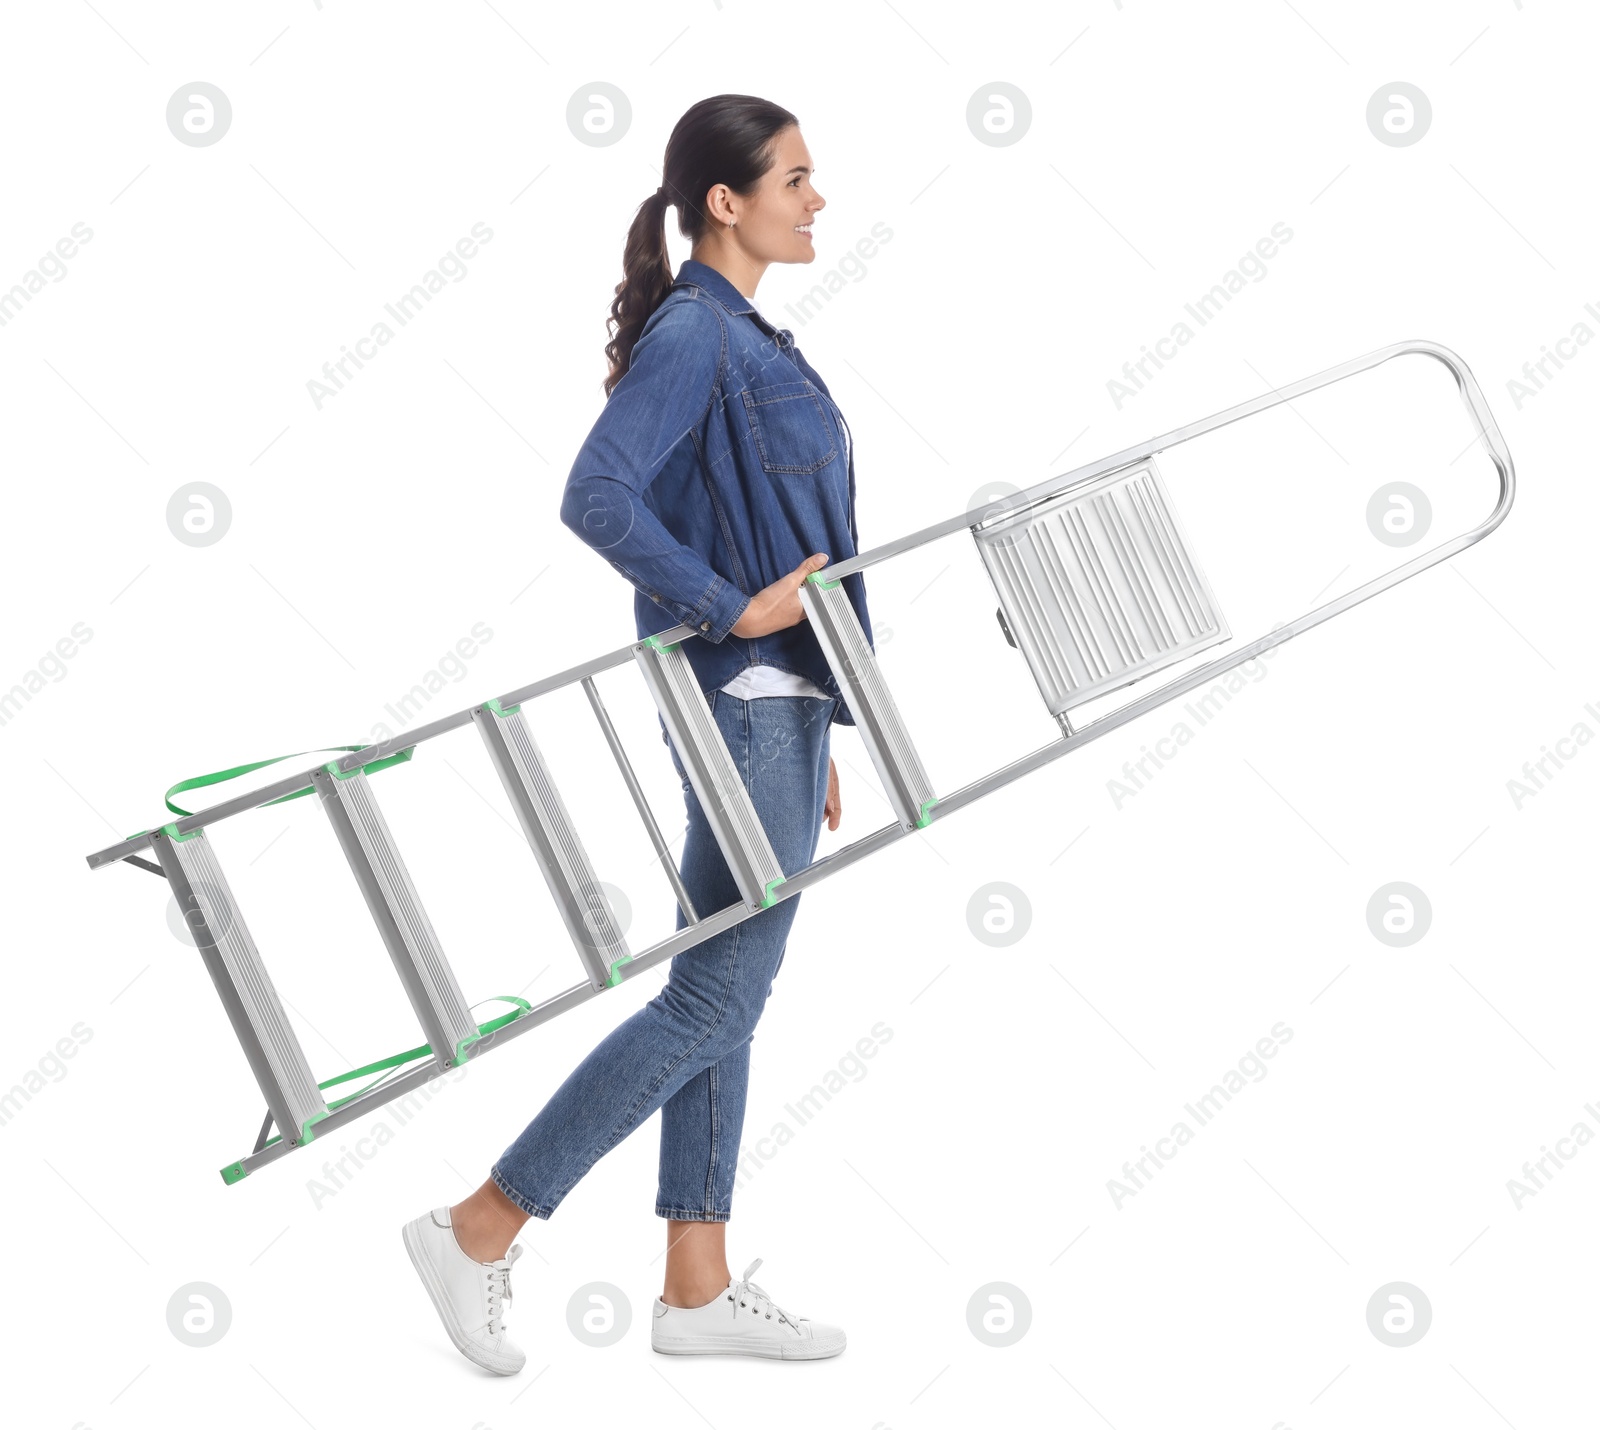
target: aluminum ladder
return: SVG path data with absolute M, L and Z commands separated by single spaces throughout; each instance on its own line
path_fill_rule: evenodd
M 682 647 L 699 632 L 682 624 L 421 727 L 136 835 L 86 857 L 91 870 L 126 861 L 167 877 L 268 1107 L 254 1150 L 221 1170 L 227 1185 L 496 1047 L 1078 748 L 1473 544 L 1500 525 L 1514 497 L 1513 462 L 1476 381 L 1458 356 L 1438 344 L 1418 340 L 1385 347 L 1016 493 L 975 513 L 965 512 L 810 575 L 798 594 L 895 812 L 894 821 L 792 874 L 781 869 Z M 1069 712 L 1077 705 L 1232 637 L 1153 460 L 1165 449 L 1407 354 L 1426 354 L 1446 365 L 1499 477 L 1499 502 L 1481 525 L 1074 730 Z M 482 1023 L 475 1021 L 374 796 L 370 773 L 408 757 L 417 745 L 472 723 L 477 727 L 576 951 L 585 979 L 545 1001 Z M 425 1046 L 319 1084 L 314 1075 L 205 832 L 222 819 L 314 791 L 326 813 L 427 1039 Z M 1006 639 L 1023 654 L 1061 737 L 962 788 L 937 793 L 841 584 L 842 577 L 962 529 L 969 528 L 1000 603 L 997 615 Z M 644 951 L 631 951 L 522 710 L 524 703 L 581 682 L 688 924 Z M 634 662 L 662 717 L 740 892 L 739 901 L 711 913 L 695 911 L 594 684 L 597 673 Z M 379 1083 L 330 1104 L 326 1088 L 387 1066 Z

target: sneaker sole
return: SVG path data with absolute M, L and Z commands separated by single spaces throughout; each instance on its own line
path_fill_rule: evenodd
M 450 1303 L 436 1272 L 425 1252 L 412 1225 L 408 1223 L 402 1228 L 402 1237 L 408 1254 L 451 1341 L 466 1358 L 483 1368 L 502 1375 L 517 1374 L 522 1368 L 526 1360 L 512 1361 L 503 1357 L 494 1357 L 473 1343 L 458 1327 L 450 1311 Z
M 652 1350 L 658 1353 L 685 1355 L 726 1354 L 786 1360 L 803 1360 L 827 1358 L 841 1353 L 845 1347 L 843 1340 L 836 1346 L 826 1343 L 779 1343 L 764 1345 L 743 1341 L 733 1337 L 699 1336 L 652 1340 Z

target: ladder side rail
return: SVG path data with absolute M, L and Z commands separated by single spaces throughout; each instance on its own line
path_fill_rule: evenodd
M 1462 398 L 1500 478 L 1501 494 L 1495 513 L 1472 537 L 1473 541 L 1497 527 L 1509 508 L 1514 490 L 1514 465 L 1506 443 L 1469 368 L 1451 349 L 1429 341 L 1416 340 L 1394 344 L 1336 366 L 1018 492 L 975 514 L 970 511 L 881 545 L 828 568 L 830 579 L 840 578 L 954 532 L 981 526 L 985 521 L 1034 504 L 1078 484 L 1154 456 L 1168 448 L 1404 355 L 1419 354 L 1435 357 L 1452 373 Z M 179 819 L 172 827 L 184 834 L 302 789 L 312 782 L 312 770 Z M 500 704 L 508 707 L 628 662 L 635 655 L 632 643 L 499 697 Z M 337 762 L 344 773 L 469 723 L 470 708 L 348 755 Z M 106 867 L 153 845 L 153 829 L 86 856 L 90 869 Z M 653 639 L 666 646 L 702 636 L 696 628 L 679 625 L 655 634 Z
M 702 918 L 696 926 L 677 931 L 618 969 L 619 980 L 631 978 L 757 913 L 740 902 Z M 513 1039 L 607 991 L 584 980 L 521 1013 L 514 1021 L 483 1036 L 474 1049 L 474 1061 Z M 347 1124 L 441 1076 L 443 1071 L 434 1064 L 425 1065 L 372 1087 L 327 1114 L 326 1120 L 318 1123 L 319 1133 Z M 282 1140 L 242 1158 L 238 1164 L 242 1176 L 287 1154 L 293 1147 Z
M 326 1118 L 318 1123 L 317 1130 L 324 1134 L 356 1120 L 442 1076 L 441 1070 L 430 1061 L 407 1073 L 383 1082 L 369 1092 L 353 1098 L 327 1114 Z M 224 1179 L 232 1183 L 288 1155 L 295 1147 L 287 1138 L 258 1148 L 240 1159 L 224 1173 Z M 585 993 L 590 992 L 590 984 L 577 985 Z
M 1207 417 L 1029 487 L 991 503 L 978 513 L 965 513 L 895 539 L 826 568 L 831 578 L 845 576 L 957 531 L 1026 508 L 1078 485 L 1155 456 L 1168 448 L 1408 354 L 1435 357 L 1453 374 L 1460 395 L 1502 483 L 1502 503 L 1488 529 L 1492 530 L 1509 507 L 1515 466 L 1503 437 L 1469 368 L 1453 350 L 1428 340 L 1412 340 L 1389 345 L 1238 404 Z M 681 626 L 659 634 L 662 640 L 678 640 L 694 630 Z
M 589 678 L 606 670 L 628 664 L 633 658 L 634 641 L 623 646 L 563 671 L 542 678 L 517 690 L 498 697 L 501 704 L 505 706 L 521 703 Z M 692 635 L 698 638 L 700 634 L 697 628 L 680 626 L 673 637 L 674 643 Z M 657 636 L 664 639 L 665 632 Z

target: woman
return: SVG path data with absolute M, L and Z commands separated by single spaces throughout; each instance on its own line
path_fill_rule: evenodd
M 760 98 L 727 94 L 698 102 L 677 122 L 666 149 L 663 186 L 640 206 L 629 233 L 612 313 L 606 405 L 579 453 L 562 495 L 561 520 L 633 584 L 639 638 L 685 623 L 700 634 L 682 645 L 786 875 L 812 863 L 823 817 L 837 830 L 842 806 L 828 742 L 831 724 L 854 724 L 797 596 L 801 583 L 833 557 L 856 554 L 853 463 L 849 433 L 820 376 L 750 302 L 769 263 L 810 263 L 812 219 L 825 205 L 813 184 L 810 157 L 792 113 Z M 520 1246 L 510 1245 L 529 1215 L 545 1219 L 593 1164 L 659 1108 L 662 1113 L 657 1214 L 669 1221 L 665 1284 L 652 1313 L 652 1348 L 669 1354 L 734 1353 L 786 1359 L 831 1357 L 845 1348 L 842 1330 L 787 1313 L 748 1278 L 731 1278 L 724 1249 L 744 1111 L 752 1035 L 776 976 L 800 896 L 790 896 L 674 957 L 663 990 L 595 1046 L 465 1201 L 418 1218 L 403 1229 L 406 1245 L 455 1345 L 471 1360 L 501 1374 L 517 1373 L 526 1358 L 506 1337 L 503 1304 Z M 681 782 L 689 818 L 680 875 L 701 915 L 739 902 L 738 891 L 663 722 L 661 730 Z M 674 278 L 668 264 L 663 223 L 670 204 L 693 250 Z M 848 575 L 844 587 L 869 642 L 872 636 L 861 573 Z

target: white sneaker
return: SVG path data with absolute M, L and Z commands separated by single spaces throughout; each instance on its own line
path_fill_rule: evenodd
M 506 1258 L 490 1263 L 479 1262 L 467 1254 L 457 1242 L 447 1205 L 407 1223 L 402 1231 L 405 1247 L 453 1343 L 468 1359 L 497 1374 L 510 1375 L 519 1372 L 525 1364 L 525 1353 L 507 1339 L 502 1318 L 502 1303 L 512 1299 L 509 1270 L 524 1248 L 513 1244 Z
M 842 1329 L 786 1313 L 749 1279 L 763 1261 L 758 1257 L 738 1281 L 731 1280 L 719 1297 L 703 1307 L 687 1308 L 669 1306 L 659 1297 L 654 1301 L 651 1340 L 653 1351 L 671 1354 L 735 1354 L 784 1359 L 813 1359 L 838 1355 L 846 1346 Z

